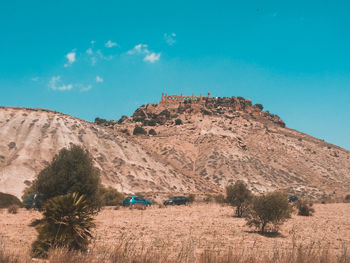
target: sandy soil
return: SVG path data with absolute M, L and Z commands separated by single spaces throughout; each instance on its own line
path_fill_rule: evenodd
M 117 210 L 110 208 L 104 209 L 96 218 L 97 227 L 94 233 L 95 237 L 94 245 L 106 248 L 111 247 L 123 240 L 131 240 L 143 246 L 165 246 L 176 249 L 187 244 L 192 244 L 197 251 L 205 249 L 226 249 L 233 248 L 256 249 L 260 251 L 272 252 L 276 248 L 283 249 L 290 249 L 294 244 L 306 246 L 326 247 L 336 253 L 340 252 L 345 244 L 350 249 L 350 204 L 322 204 L 314 205 L 316 212 L 313 217 L 303 217 L 295 215 L 281 227 L 280 236 L 276 237 L 265 237 L 251 231 L 245 224 L 245 220 L 232 217 L 234 208 L 215 204 L 201 204 L 189 206 L 161 208 L 153 207 L 146 210 L 131 210 L 124 208 Z M 0 243 L 4 244 L 8 250 L 15 252 L 29 250 L 31 242 L 36 239 L 36 232 L 34 228 L 29 226 L 30 222 L 41 217 L 40 213 L 21 209 L 18 214 L 8 214 L 6 210 L 0 210 Z

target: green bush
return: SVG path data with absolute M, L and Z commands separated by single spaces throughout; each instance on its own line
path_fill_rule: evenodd
M 176 125 L 182 125 L 183 123 L 181 119 L 176 119 L 175 122 Z
M 107 187 L 103 187 L 105 186 L 101 185 L 99 190 L 100 194 L 101 202 L 101 206 L 117 206 L 122 205 L 122 203 L 124 199 L 124 195 L 121 193 L 120 193 L 115 189 L 109 186 Z
M 189 194 L 187 197 L 190 203 L 193 203 L 195 200 L 195 195 L 193 194 Z
M 133 131 L 133 135 L 137 135 L 140 134 L 147 135 L 147 131 L 143 128 L 139 126 L 136 126 Z
M 80 147 L 73 144 L 70 149 L 63 148 L 53 159 L 51 163 L 39 173 L 37 177 L 33 182 L 32 186 L 25 190 L 25 195 L 32 194 L 39 194 L 43 203 L 50 198 L 57 196 L 75 192 L 81 195 L 85 195 L 88 204 L 91 209 L 99 209 L 101 205 L 100 202 L 99 191 L 98 191 L 100 184 L 99 174 L 97 169 L 93 167 L 93 162 L 88 152 L 84 150 Z
M 264 108 L 262 104 L 255 104 L 254 107 L 259 108 L 257 109 L 263 110 Z
M 299 200 L 296 202 L 296 206 L 298 210 L 298 215 L 305 216 L 312 216 L 312 215 L 315 211 L 312 207 L 312 203 L 308 203 L 308 202 L 303 200 Z
M 227 202 L 225 196 L 221 194 L 220 194 L 216 196 L 215 195 L 215 199 L 216 203 L 223 204 Z
M 39 234 L 37 240 L 32 245 L 32 257 L 47 257 L 47 253 L 50 248 L 62 247 L 71 250 L 79 250 L 84 251 L 86 250 L 92 236 L 91 231 L 94 226 L 93 219 L 93 214 L 84 195 L 80 195 L 76 193 L 70 193 L 68 194 L 54 197 L 47 201 L 44 206 L 44 217 L 36 227 Z
M 345 196 L 345 200 L 348 201 L 350 201 L 350 194 L 349 194 Z
M 95 123 L 99 125 L 107 123 L 107 120 L 102 118 L 96 117 L 95 119 Z
M 253 197 L 246 219 L 247 221 L 247 225 L 251 227 L 253 226 L 260 230 L 263 234 L 267 232 L 278 232 L 279 226 L 285 222 L 291 215 L 292 209 L 289 204 L 288 197 L 285 193 L 279 192 L 272 192 L 264 195 L 258 196 Z
M 156 131 L 154 129 L 150 129 L 148 133 L 150 135 L 157 135 Z
M 21 206 L 22 204 L 20 200 L 15 196 L 13 195 L 0 192 L 0 208 L 7 208 L 13 205 Z
M 226 202 L 233 206 L 236 206 L 236 213 L 237 217 L 242 217 L 243 215 L 247 210 L 250 199 L 251 201 L 252 194 L 251 196 L 251 191 L 249 190 L 244 182 L 240 180 L 238 180 L 232 185 L 228 185 L 226 188 Z

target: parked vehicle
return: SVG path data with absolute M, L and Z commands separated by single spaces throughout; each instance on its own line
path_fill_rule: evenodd
M 169 199 L 164 201 L 164 204 L 165 206 L 170 205 L 187 205 L 189 203 L 189 199 L 187 197 L 181 196 L 174 196 Z
M 292 196 L 289 196 L 289 202 L 293 202 L 298 201 L 298 197 L 294 195 L 290 195 Z
M 153 204 L 148 200 L 147 200 L 140 196 L 128 196 L 123 202 L 123 206 L 129 206 L 134 207 L 136 205 L 143 205 L 147 207 L 151 206 Z
M 26 209 L 30 209 L 32 208 L 40 211 L 42 207 L 42 199 L 40 195 L 38 194 L 31 194 L 25 201 L 25 207 Z

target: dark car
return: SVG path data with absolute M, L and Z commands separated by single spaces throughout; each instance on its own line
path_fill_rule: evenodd
M 189 203 L 189 199 L 187 197 L 181 196 L 174 196 L 169 199 L 164 201 L 164 204 L 165 206 L 170 205 L 187 205 Z
M 25 208 L 28 209 L 32 209 L 39 210 L 39 212 L 42 208 L 42 199 L 41 195 L 37 194 L 31 194 L 25 201 Z
M 289 202 L 293 202 L 298 201 L 298 197 L 294 195 L 290 196 L 289 197 Z
M 128 196 L 123 202 L 123 206 L 130 206 L 132 207 L 136 205 L 136 204 L 143 205 L 147 207 L 151 206 L 153 204 L 148 200 L 147 200 L 140 196 Z

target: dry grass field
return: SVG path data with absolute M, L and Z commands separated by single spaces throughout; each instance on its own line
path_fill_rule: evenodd
M 293 250 L 302 250 L 312 258 L 316 258 L 316 254 L 327 258 L 326 262 L 347 262 L 345 256 L 346 248 L 350 248 L 350 203 L 337 203 L 333 204 L 318 204 L 314 205 L 316 212 L 313 217 L 304 217 L 293 214 L 292 218 L 281 227 L 279 237 L 267 237 L 253 231 L 245 225 L 245 220 L 233 217 L 234 211 L 232 207 L 215 204 L 196 204 L 189 206 L 182 206 L 162 208 L 154 207 L 144 210 L 131 210 L 127 208 L 116 210 L 112 208 L 105 208 L 97 215 L 96 220 L 97 227 L 94 233 L 95 237 L 91 246 L 90 253 L 94 253 L 94 261 L 99 262 L 106 261 L 111 259 L 111 253 L 121 253 L 135 256 L 146 255 L 150 258 L 161 254 L 163 258 L 158 258 L 156 262 L 165 262 L 175 258 L 180 262 L 244 262 L 242 261 L 224 261 L 207 255 L 208 251 L 215 251 L 215 253 L 231 253 L 239 255 L 241 259 L 252 255 L 259 258 L 267 257 L 271 258 L 283 255 L 288 255 Z M 18 214 L 8 214 L 6 210 L 0 210 L 0 246 L 3 252 L 20 255 L 28 260 L 30 245 L 35 239 L 37 234 L 34 228 L 29 226 L 32 221 L 41 217 L 40 213 L 21 209 Z M 150 259 L 142 261 L 139 256 L 138 260 L 129 262 L 155 262 Z M 124 259 L 117 261 L 116 256 L 111 262 L 128 262 Z M 84 262 L 92 262 L 91 258 Z M 60 258 L 56 253 L 55 259 Z M 84 261 L 82 255 L 80 261 Z M 281 259 L 274 262 L 282 262 Z

